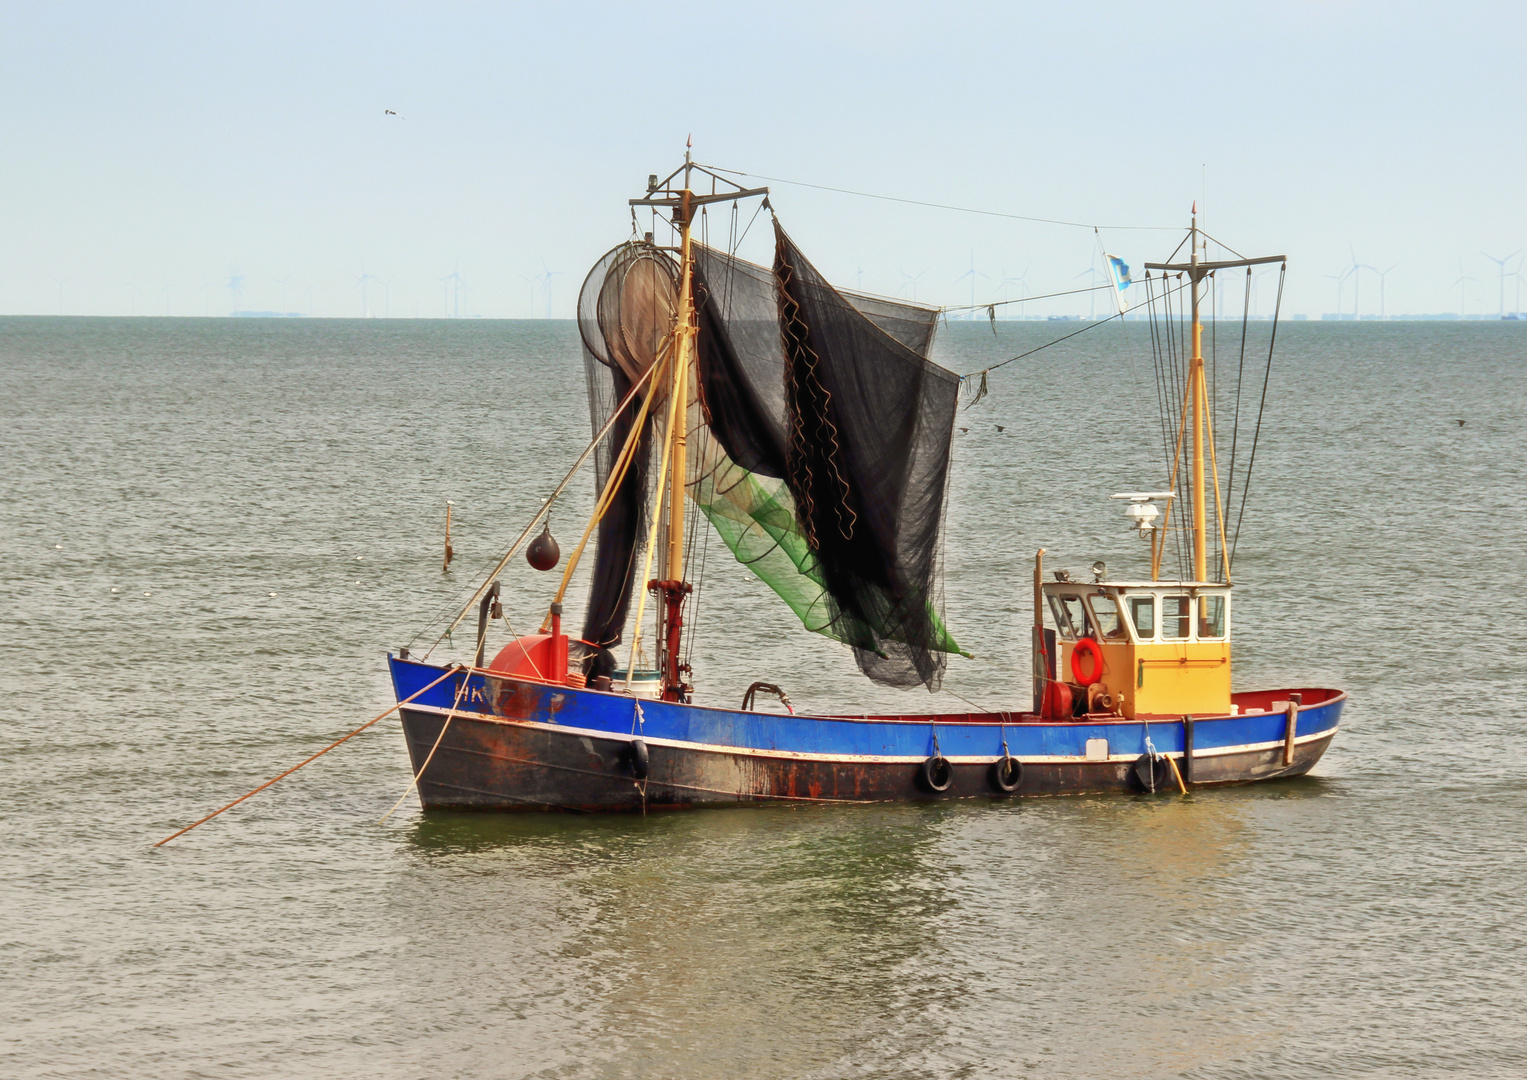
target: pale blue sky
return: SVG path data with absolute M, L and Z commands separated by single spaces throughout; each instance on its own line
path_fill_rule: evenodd
M 227 314 L 235 300 L 227 279 L 241 275 L 240 307 L 359 316 L 363 269 L 373 314 L 446 314 L 444 276 L 460 265 L 462 314 L 520 317 L 545 311 L 545 293 L 525 280 L 552 269 L 552 314 L 566 317 L 587 266 L 630 231 L 625 200 L 678 161 L 691 131 L 697 159 L 774 176 L 1022 214 L 1110 224 L 1178 225 L 1202 195 L 1208 230 L 1247 253 L 1286 252 L 1292 258 L 1289 309 L 1316 314 L 1336 307 L 1334 275 L 1356 260 L 1390 272 L 1385 297 L 1389 312 L 1457 311 L 1461 258 L 1470 312 L 1497 309 L 1496 269 L 1479 252 L 1504 255 L 1526 245 L 1527 7 L 1519 3 L 1031 4 L 812 4 L 660 4 L 0 4 L 0 313 Z M 957 280 L 974 259 L 978 300 L 993 299 L 1004 271 L 1037 293 L 1080 285 L 1096 247 L 1091 232 L 899 206 L 779 185 L 773 203 L 796 239 L 830 276 L 883 293 L 904 293 L 913 275 L 922 301 L 969 303 L 970 282 Z M 1104 232 L 1104 245 L 1133 263 L 1166 256 L 1176 239 L 1154 232 Z M 1361 276 L 1362 312 L 1378 311 L 1378 277 Z M 1037 311 L 1086 311 L 1083 303 L 1041 303 Z

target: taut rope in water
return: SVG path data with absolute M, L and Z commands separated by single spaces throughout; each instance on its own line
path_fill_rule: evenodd
M 409 697 L 397 703 L 366 723 L 325 747 L 296 765 L 233 801 L 153 845 L 157 848 L 182 835 L 265 789 L 385 718 L 402 706 L 412 702 L 456 672 L 457 668 L 453 668 Z
M 409 785 L 400 797 L 379 821 L 379 825 L 386 821 L 416 787 L 423 773 L 430 763 L 459 707 L 462 697 L 470 682 L 470 672 L 462 680 L 457 690 L 453 704 L 429 753 L 417 772 L 413 775 Z

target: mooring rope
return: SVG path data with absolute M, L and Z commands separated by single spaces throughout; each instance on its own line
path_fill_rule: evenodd
M 453 704 L 430 751 L 422 765 L 412 777 L 407 789 L 379 821 L 379 826 L 384 823 L 416 787 L 422 774 L 430 763 L 459 707 L 462 697 L 470 682 L 471 675 L 469 671 L 458 686 Z
M 409 697 L 398 702 L 371 720 L 289 769 L 233 801 L 153 845 L 158 848 L 182 835 L 265 789 L 377 723 L 404 705 L 409 704 L 452 675 L 457 668 L 453 668 Z

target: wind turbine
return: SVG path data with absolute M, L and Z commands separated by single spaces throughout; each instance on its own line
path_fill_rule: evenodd
M 1380 316 L 1381 320 L 1385 319 L 1387 315 L 1385 296 L 1387 274 L 1397 267 L 1398 264 L 1394 264 L 1386 270 L 1380 271 L 1372 267 L 1368 268 L 1380 276 L 1381 296 L 1381 311 Z
M 1499 269 L 1500 297 L 1500 317 L 1504 319 L 1504 286 L 1506 277 L 1505 264 L 1511 259 L 1522 253 L 1522 248 L 1503 258 L 1497 258 L 1486 253 L 1481 252 L 1486 258 L 1497 263 Z
M 916 303 L 917 299 L 917 287 L 919 280 L 927 273 L 926 269 L 915 276 L 909 275 L 905 271 L 901 271 L 904 282 L 901 292 L 910 289 L 912 302 Z
M 54 276 L 54 280 L 57 286 L 58 292 L 58 312 L 60 315 L 65 314 L 64 288 L 64 284 L 69 280 L 70 274 L 66 273 L 61 276 Z
M 535 300 L 537 284 L 539 279 L 535 277 L 523 275 L 518 275 L 530 285 L 530 296 L 527 317 L 533 319 L 536 312 Z
M 1360 321 L 1360 274 L 1362 269 L 1366 268 L 1363 264 L 1359 264 L 1356 259 L 1354 247 L 1349 244 L 1349 252 L 1351 256 L 1351 264 L 1347 272 L 1353 278 L 1354 286 L 1354 321 Z
M 543 273 L 542 278 L 544 284 L 546 319 L 552 319 L 552 311 L 551 280 L 554 276 L 563 276 L 563 272 L 550 271 L 543 259 Z
M 459 269 L 459 259 L 452 273 L 438 279 L 446 284 L 447 303 L 452 307 L 452 318 L 459 318 L 459 294 L 463 284 Z
M 1095 321 L 1096 279 L 1098 272 L 1096 266 L 1096 253 L 1094 253 L 1087 269 L 1076 275 L 1075 280 L 1086 276 L 1089 281 L 1089 321 Z
M 381 280 L 381 279 L 366 272 L 363 265 L 363 270 L 357 281 L 360 286 L 362 292 L 363 312 L 363 318 L 371 318 L 369 306 L 369 294 L 368 287 L 371 280 Z
M 997 286 L 1001 291 L 1004 304 L 1009 301 L 1009 286 L 1015 284 L 1019 286 L 1022 293 L 1026 298 L 1026 278 L 1032 263 L 1025 267 L 1023 275 L 1016 277 L 1012 277 L 1006 274 L 1005 264 L 1001 264 L 1002 279 Z
M 1460 277 L 1452 284 L 1460 287 L 1460 306 L 1459 319 L 1462 320 L 1466 318 L 1466 283 L 1477 280 L 1467 276 L 1463 272 L 1461 257 L 1459 261 Z
M 1525 276 L 1522 272 L 1523 263 L 1527 263 L 1527 259 L 1519 261 L 1518 269 L 1512 275 L 1516 283 L 1516 293 L 1514 307 L 1514 313 L 1517 318 L 1522 318 L 1523 315 L 1521 303 L 1521 286 Z
M 967 272 L 956 279 L 956 284 L 969 278 L 971 283 L 970 289 L 971 301 L 971 309 L 967 316 L 970 320 L 975 318 L 975 290 L 977 277 L 989 279 L 989 276 L 976 270 L 973 261 L 973 248 L 970 253 L 970 263 Z
M 281 304 L 282 314 L 287 314 L 287 284 L 293 275 L 290 273 L 284 277 L 275 280 L 281 287 Z
M 1260 305 L 1259 284 L 1262 277 L 1273 272 L 1275 268 L 1270 268 L 1254 272 L 1252 276 L 1251 289 L 1251 307 L 1253 317 L 1260 319 Z
M 245 279 L 245 275 L 231 274 L 226 280 L 226 286 L 229 291 L 232 304 L 232 312 L 237 312 L 242 309 L 241 296 L 243 283 Z
M 1335 313 L 1335 316 L 1338 321 L 1342 318 L 1343 312 L 1342 308 L 1345 282 L 1350 274 L 1350 269 L 1340 274 L 1336 275 L 1323 275 L 1324 277 L 1337 283 L 1338 297 Z

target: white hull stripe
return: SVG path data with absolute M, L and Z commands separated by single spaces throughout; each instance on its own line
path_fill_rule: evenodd
M 628 742 L 640 738 L 650 746 L 664 746 L 709 753 L 794 760 L 916 764 L 926 760 L 926 755 L 891 755 L 839 754 L 770 750 L 649 737 L 639 731 L 627 734 L 526 720 L 516 720 L 457 709 L 454 717 L 576 736 Z M 1112 754 L 1105 758 L 1089 758 L 1084 755 L 1013 755 L 1021 763 L 1047 763 L 1134 762 L 1139 754 Z M 1283 738 L 1271 741 L 1195 750 L 1194 760 L 1282 748 L 1285 744 Z M 945 755 L 953 764 L 989 764 L 999 760 L 1000 755 Z M 1338 729 L 1337 725 L 1323 731 L 1299 736 L 1294 740 L 1297 746 L 1332 737 Z M 405 711 L 433 714 L 442 717 L 452 713 L 452 709 L 410 704 Z M 1185 755 L 1182 751 L 1163 752 L 1162 756 L 1182 760 Z M 1009 727 L 1028 726 L 1013 724 Z

